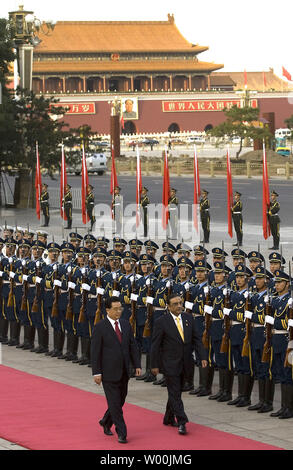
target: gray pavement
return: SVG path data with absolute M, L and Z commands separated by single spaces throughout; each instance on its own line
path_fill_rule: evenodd
M 249 411 L 245 408 L 236 408 L 212 401 L 205 397 L 194 397 L 185 392 L 184 402 L 190 421 L 216 429 L 252 439 L 287 449 L 293 449 L 293 435 L 292 430 L 293 420 L 282 420 L 254 412 Z M 96 386 L 93 382 L 90 369 L 86 366 L 81 366 L 60 360 L 2 345 L 2 363 L 7 366 L 53 380 L 95 393 L 103 394 L 103 389 Z M 261 219 L 257 220 L 261 209 L 261 180 L 239 180 L 239 184 L 234 186 L 243 193 L 245 188 L 246 200 L 249 209 L 244 219 L 244 244 L 243 249 L 247 252 L 256 249 L 260 242 L 261 251 L 267 259 L 272 240 L 263 241 Z M 230 252 L 233 240 L 227 234 L 225 199 L 225 189 L 226 185 L 224 179 L 204 179 L 201 187 L 206 187 L 215 193 L 212 211 L 211 234 L 211 243 L 206 247 L 220 246 L 224 239 L 226 251 Z M 157 387 L 131 378 L 127 402 L 163 413 L 165 409 L 167 393 L 165 388 Z M 276 180 L 273 187 L 280 192 L 280 200 L 282 213 L 281 236 L 283 254 L 287 261 L 291 258 L 293 253 L 292 220 L 292 183 L 280 180 Z M 18 225 L 26 227 L 29 222 L 31 228 L 36 229 L 40 225 L 33 210 L 2 209 L 0 211 L 0 226 L 6 220 L 7 224 Z M 51 216 L 50 227 L 46 229 L 50 234 L 54 234 L 55 241 L 60 242 L 63 237 L 60 215 L 58 210 L 51 210 Z M 97 177 L 101 186 L 96 187 L 99 193 L 104 195 L 104 199 L 110 200 L 108 178 Z M 176 183 L 186 194 L 188 200 L 192 200 L 193 194 L 192 189 L 186 190 L 186 178 L 177 178 Z M 79 233 L 83 234 L 87 232 L 82 226 L 80 213 L 74 213 L 73 230 L 77 225 Z M 161 180 L 150 179 L 149 184 L 160 199 L 161 195 Z M 135 185 L 135 178 L 125 177 L 123 181 L 128 192 L 128 199 Z M 0 450 L 18 449 L 21 447 L 0 439 Z M 278 409 L 280 404 L 280 386 L 276 385 L 274 409 Z M 256 403 L 258 399 L 258 389 L 256 381 L 252 395 L 252 402 Z M 214 390 L 217 390 L 219 374 L 215 373 Z M 198 373 L 196 369 L 194 385 L 198 385 Z M 233 394 L 237 394 L 237 380 L 235 381 Z M 231 267 L 231 262 L 226 263 Z M 65 236 L 69 232 L 65 230 Z

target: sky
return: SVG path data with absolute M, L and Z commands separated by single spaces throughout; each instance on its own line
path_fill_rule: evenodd
M 93 0 L 7 0 L 0 3 L 0 17 L 8 17 L 8 11 L 18 10 L 19 4 L 24 4 L 24 9 L 34 11 L 35 16 L 41 20 L 68 21 L 82 21 L 93 20 L 102 21 L 167 20 L 168 13 L 174 14 L 176 24 L 181 33 L 189 42 L 209 47 L 209 50 L 199 55 L 199 60 L 224 64 L 222 71 L 267 71 L 272 67 L 277 76 L 282 77 L 282 65 L 293 77 L 292 28 L 293 0 L 247 0 L 243 1 L 231 0 L 208 0 L 199 2 L 195 0 L 187 0 L 183 1 L 175 0 L 113 0 L 109 1 Z

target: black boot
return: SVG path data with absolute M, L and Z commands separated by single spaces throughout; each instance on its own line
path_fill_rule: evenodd
M 243 395 L 244 395 L 236 405 L 236 407 L 245 407 L 250 405 L 251 403 L 251 395 L 254 382 L 254 378 L 247 374 L 244 374 L 243 379 Z
M 282 415 L 286 407 L 285 404 L 285 388 L 286 388 L 285 384 L 281 384 L 281 408 L 277 411 L 270 414 L 271 417 L 278 417 Z
M 33 325 L 31 325 L 26 328 L 28 329 L 27 336 L 27 342 L 24 346 L 23 349 L 25 350 L 29 350 L 33 348 L 34 348 L 35 335 L 36 329 Z
M 68 335 L 70 339 L 70 348 L 69 355 L 64 359 L 67 361 L 71 361 L 78 360 L 77 352 L 78 350 L 79 337 L 76 335 L 70 333 Z
M 82 356 L 79 362 L 79 365 L 86 365 L 90 364 L 90 338 L 85 337 L 81 337 L 81 348 Z
M 285 408 L 283 412 L 279 417 L 279 419 L 288 419 L 293 417 L 293 385 L 285 385 Z
M 24 349 L 29 343 L 30 337 L 29 332 L 30 334 L 30 325 L 24 325 L 23 329 L 24 333 L 24 339 L 23 343 L 16 346 L 17 349 Z M 31 346 L 27 349 L 29 349 L 33 346 L 29 345 Z
M 11 321 L 9 322 L 10 326 L 10 338 L 7 344 L 9 346 L 15 346 L 19 345 L 20 329 L 21 325 L 20 322 L 16 321 Z
M 145 381 L 143 382 L 149 383 L 156 382 L 156 376 L 154 376 L 151 372 L 150 358 L 150 354 L 148 353 L 146 356 L 146 375 L 144 379 L 141 379 Z
M 48 328 L 42 327 L 38 329 L 39 345 L 35 352 L 38 354 L 45 353 L 49 352 L 48 351 L 48 345 L 49 335 Z
M 263 379 L 258 379 L 259 396 L 259 400 L 257 404 L 249 406 L 248 409 L 248 410 L 257 411 L 261 409 L 263 407 L 265 399 L 265 380 Z
M 232 393 L 234 378 L 234 373 L 232 370 L 226 369 L 224 371 L 224 391 L 222 395 L 217 401 L 220 402 L 227 402 L 231 400 L 232 400 Z
M 228 402 L 227 405 L 237 405 L 242 397 L 243 397 L 243 391 L 244 387 L 243 380 L 243 374 L 239 374 L 238 372 L 238 395 L 235 399 Z
M 150 369 L 150 355 L 148 352 L 146 355 L 146 368 L 145 373 L 140 376 L 136 377 L 136 380 L 141 381 L 145 380 L 147 377 L 149 373 Z
M 211 387 L 212 387 L 213 380 L 214 374 L 214 367 L 213 367 L 208 366 L 203 369 L 204 379 L 204 385 L 203 389 L 196 395 L 199 397 L 211 395 L 212 391 Z
M 264 402 L 262 406 L 258 411 L 258 413 L 265 413 L 273 410 L 273 406 L 274 394 L 275 385 L 273 381 L 266 377 L 265 382 L 265 391 Z
M 66 350 L 66 352 L 59 357 L 57 358 L 59 359 L 70 360 L 74 360 L 72 359 L 74 358 L 70 359 L 72 356 L 72 339 L 73 335 L 68 333 L 67 332 Z
M 219 390 L 216 394 L 212 395 L 209 396 L 209 399 L 212 400 L 218 400 L 222 396 L 224 392 L 224 388 L 225 370 L 221 368 L 219 370 Z
M 196 395 L 201 392 L 204 387 L 204 374 L 203 370 L 204 370 L 200 365 L 199 367 L 199 386 L 195 389 L 189 392 L 190 395 Z
M 62 331 L 57 331 L 57 348 L 56 352 L 52 354 L 52 358 L 53 357 L 61 358 L 63 354 L 63 350 L 65 337 L 65 333 Z
M 8 342 L 8 327 L 9 325 L 8 320 L 7 320 L 2 317 L 1 319 L 0 317 L 0 342 L 4 344 L 7 344 Z

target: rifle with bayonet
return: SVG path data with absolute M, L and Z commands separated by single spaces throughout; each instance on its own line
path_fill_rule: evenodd
M 136 302 L 133 298 L 131 301 L 131 316 L 129 320 L 134 336 L 136 336 Z M 134 266 L 133 274 L 131 277 L 131 294 L 136 294 L 136 275 L 135 268 Z M 131 264 L 132 262 L 132 253 L 131 255 Z
M 251 326 L 251 320 L 248 318 L 245 319 L 245 323 L 246 333 L 243 341 L 242 354 L 241 352 L 242 357 L 249 357 L 250 349 Z M 251 311 L 252 309 L 251 300 L 249 291 L 246 293 L 248 294 L 246 299 L 245 306 L 245 310 L 247 311 Z
M 60 289 L 58 285 L 54 285 L 54 298 L 52 308 L 52 318 L 57 318 L 58 316 L 58 306 Z M 55 280 L 59 280 L 58 277 L 58 268 L 57 264 L 54 264 L 53 266 L 54 274 L 53 278 L 55 282 Z
M 24 281 L 23 282 L 23 292 L 21 304 L 21 311 L 24 311 L 27 315 L 28 309 L 27 304 L 28 286 L 28 281 L 26 280 Z M 24 259 L 22 262 L 22 273 L 27 276 L 28 272 L 27 265 L 27 263 Z
M 73 311 L 74 293 L 74 289 L 69 288 L 68 303 L 67 302 L 66 315 L 66 320 L 73 320 Z M 68 276 L 68 282 L 72 282 L 73 272 L 72 266 L 68 266 L 67 270 Z
M 101 292 L 98 292 L 97 297 L 97 309 L 95 315 L 94 325 L 95 325 L 101 321 L 102 302 L 102 294 L 99 293 Z M 96 273 L 97 280 L 96 285 L 97 291 L 99 288 L 100 290 L 102 285 L 101 280 L 101 270 L 99 265 L 99 268 Z
M 153 313 L 153 306 L 151 303 L 147 303 L 147 315 L 145 324 L 143 332 L 143 338 L 147 338 L 150 337 L 151 333 L 151 320 Z M 151 274 L 147 280 L 147 297 L 152 297 L 153 295 L 153 291 Z
M 39 309 L 39 304 L 41 297 L 41 287 L 40 283 L 36 283 L 36 288 L 35 295 L 32 307 L 32 313 L 38 313 Z M 36 261 L 36 277 L 40 278 L 40 277 L 42 273 L 42 265 L 40 261 Z
M 228 353 L 229 349 L 229 340 L 231 324 L 231 321 L 228 315 L 224 315 L 224 333 L 222 337 L 222 340 L 220 350 L 221 353 Z M 224 301 L 224 308 L 230 309 L 230 293 L 228 287 L 228 281 L 226 280 L 225 294 Z
M 9 294 L 7 302 L 7 306 L 9 307 L 13 307 L 14 305 L 14 278 L 10 276 L 10 287 Z M 11 257 L 9 260 L 10 268 L 10 272 L 13 273 L 14 273 L 14 259 Z
M 210 333 L 209 333 L 212 322 L 212 316 L 206 312 L 204 314 L 205 318 L 204 319 L 205 323 L 205 327 L 202 338 L 202 342 L 205 348 L 208 349 L 209 347 L 209 339 Z M 207 267 L 206 252 L 204 253 L 205 259 L 205 270 L 207 277 L 207 291 L 205 294 L 205 305 L 210 306 L 211 306 L 210 287 L 209 283 L 209 279 L 207 271 Z
M 288 358 L 290 353 L 293 349 L 293 330 L 292 326 L 289 326 L 289 339 L 287 348 L 286 353 L 286 355 L 284 363 L 284 367 L 292 367 L 292 364 L 289 363 Z M 292 294 L 292 288 L 291 269 L 291 262 L 289 262 L 289 267 L 290 287 L 290 296 L 292 300 Z M 293 303 L 291 303 L 289 309 L 289 313 L 288 318 L 293 321 Z
M 270 323 L 266 323 L 265 328 L 265 334 L 266 340 L 263 349 L 262 358 L 262 362 L 266 363 L 270 363 L 271 357 L 272 337 L 272 326 Z M 272 312 L 271 295 L 268 287 L 268 303 L 267 301 L 265 310 L 266 316 L 272 316 Z

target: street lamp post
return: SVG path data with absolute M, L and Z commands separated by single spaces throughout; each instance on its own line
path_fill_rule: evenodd
M 32 76 L 33 54 L 33 50 L 41 41 L 36 34 L 40 31 L 47 35 L 53 30 L 55 25 L 52 21 L 42 22 L 34 16 L 34 12 L 24 10 L 23 5 L 19 5 L 19 10 L 15 11 L 9 12 L 9 26 L 14 43 L 16 52 L 15 70 L 14 77 L 14 88 L 17 89 L 18 77 L 20 77 L 20 88 L 32 91 Z

